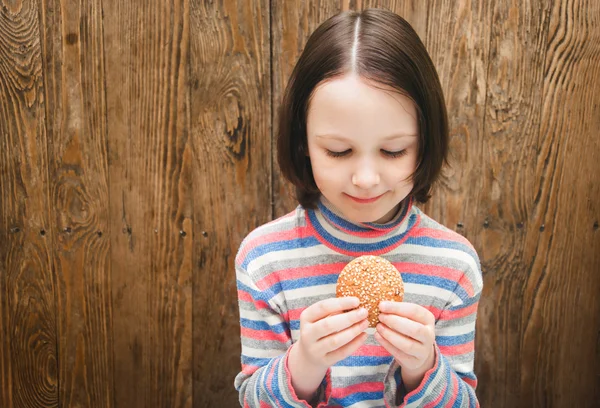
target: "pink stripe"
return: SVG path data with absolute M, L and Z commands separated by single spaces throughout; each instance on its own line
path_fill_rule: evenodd
M 260 366 L 250 365 L 242 365 L 242 373 L 247 375 L 251 375 L 255 372 L 260 368 Z
M 274 272 L 269 274 L 257 282 L 257 286 L 263 290 L 268 289 L 273 285 L 280 282 L 298 280 L 296 279 L 327 275 L 339 274 L 346 265 L 346 263 L 332 263 L 334 264 L 314 265 L 306 266 L 302 267 L 285 269 L 278 272 Z
M 440 318 L 442 320 L 451 320 L 468 316 L 476 312 L 477 310 L 477 302 L 471 305 L 461 309 L 455 310 L 444 310 Z
M 453 396 L 451 400 L 447 405 L 448 406 L 453 406 L 457 398 L 459 390 L 458 386 L 458 382 L 457 375 L 452 375 L 452 394 Z
M 440 277 L 449 279 L 455 282 L 459 282 L 463 276 L 464 272 L 451 268 L 441 266 L 402 262 L 396 262 L 392 264 L 402 273 L 412 273 L 420 275 Z M 471 282 L 467 279 L 464 279 L 461 286 L 465 290 L 469 296 L 473 296 L 474 292 Z
M 384 390 L 384 385 L 382 381 L 378 382 L 367 382 L 355 384 L 342 388 L 337 388 L 334 392 L 334 396 L 337 398 L 343 398 L 355 393 L 362 392 L 379 392 Z
M 444 384 L 444 387 L 442 391 L 435 400 L 425 405 L 425 408 L 432 408 L 436 406 L 440 403 L 443 398 L 444 397 L 447 390 L 448 384 Z
M 466 378 L 467 377 L 463 378 L 463 381 L 468 385 L 475 390 L 477 386 L 478 380 L 477 382 L 477 379 Z
M 273 377 L 275 369 L 277 366 L 277 364 L 272 364 L 271 368 L 267 377 L 267 387 L 274 400 L 276 401 L 278 408 L 282 406 L 278 403 L 272 388 Z
M 451 346 L 438 346 L 443 355 L 447 355 L 454 356 L 459 355 L 466 354 L 474 350 L 474 341 L 469 342 L 464 344 Z
M 362 345 L 352 356 L 374 356 L 378 357 L 385 356 L 385 357 L 390 356 L 389 352 L 383 347 L 378 345 Z
M 241 336 L 244 337 L 253 339 L 258 340 L 271 340 L 278 341 L 284 344 L 290 339 L 286 333 L 276 333 L 269 330 L 256 330 L 248 328 L 241 327 Z
M 472 245 L 465 237 L 458 233 L 451 231 L 445 231 L 440 229 L 436 229 L 424 227 L 425 228 L 421 228 L 412 235 L 418 237 L 427 237 L 461 243 L 475 251 Z
M 237 290 L 239 300 L 248 302 L 253 303 L 257 310 L 258 309 L 270 309 L 270 306 L 265 302 L 261 300 L 254 300 L 254 299 L 247 291 L 241 290 Z

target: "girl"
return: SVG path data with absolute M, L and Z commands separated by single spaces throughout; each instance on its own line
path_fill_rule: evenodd
M 468 240 L 425 215 L 415 204 L 428 201 L 429 192 L 448 156 L 448 125 L 445 104 L 437 73 L 422 42 L 407 22 L 393 12 L 371 9 L 361 12 L 343 12 L 324 22 L 310 37 L 288 83 L 281 108 L 277 142 L 278 163 L 284 176 L 295 185 L 299 205 L 293 212 L 252 231 L 241 244 L 235 261 L 241 322 L 242 370 L 234 379 L 243 407 L 455 407 L 479 406 L 475 393 L 477 381 L 473 371 L 476 312 L 482 287 L 479 257 Z M 405 302 L 381 302 L 380 324 L 374 329 L 367 329 L 366 311 L 358 308 L 358 298 L 335 298 L 335 286 L 340 271 L 351 259 L 366 254 L 383 256 L 397 267 L 405 283 Z

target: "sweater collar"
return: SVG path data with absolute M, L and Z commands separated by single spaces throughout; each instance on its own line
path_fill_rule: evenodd
M 321 195 L 317 204 L 317 208 L 307 210 L 307 221 L 315 231 L 317 239 L 329 247 L 339 252 L 354 256 L 369 254 L 377 255 L 387 252 L 399 245 L 408 237 L 409 233 L 419 220 L 417 209 L 413 204 L 413 197 L 408 197 L 402 201 L 397 212 L 389 222 L 383 224 L 372 222 L 359 223 L 348 220 L 328 199 Z

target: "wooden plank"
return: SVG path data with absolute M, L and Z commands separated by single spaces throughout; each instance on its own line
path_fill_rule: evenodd
M 406 0 L 402 1 L 394 0 L 363 0 L 365 1 L 356 0 L 353 8 L 350 4 L 351 8 L 358 11 L 370 8 L 386 9 L 397 14 L 406 20 L 410 24 L 420 37 L 421 41 L 425 43 L 427 32 L 427 20 L 430 0 L 425 1 L 421 0 Z
M 600 142 L 597 135 L 600 124 L 600 25 L 600 4 L 595 1 L 571 0 L 554 0 L 549 11 L 548 32 L 539 46 L 543 48 L 543 80 L 539 86 L 541 97 L 533 100 L 541 112 L 540 129 L 534 141 L 537 154 L 530 158 L 519 155 L 523 162 L 532 161 L 523 171 L 529 180 L 523 187 L 517 178 L 515 189 L 527 191 L 524 202 L 531 220 L 526 232 L 523 254 L 527 269 L 521 271 L 526 279 L 514 280 L 513 287 L 522 286 L 522 307 L 511 311 L 522 323 L 518 335 L 522 343 L 520 361 L 520 384 L 523 397 L 519 406 L 553 407 L 596 407 L 600 398 L 600 350 L 598 346 L 600 322 L 600 235 L 597 225 L 600 215 Z M 520 75 L 511 80 L 524 80 Z
M 38 6 L 35 2 L 3 3 L 0 9 L 0 73 L 0 178 L 0 407 L 58 407 L 57 343 L 55 289 L 52 273 L 52 244 L 55 234 L 51 221 L 48 186 L 48 144 L 44 122 L 45 114 L 44 90 L 42 80 L 42 56 L 39 38 Z
M 543 406 L 534 404 L 532 390 L 523 384 L 523 378 L 531 367 L 539 363 L 524 351 L 523 334 L 529 322 L 528 314 L 531 308 L 526 299 L 533 293 L 529 287 L 536 270 L 534 263 L 539 254 L 531 251 L 532 241 L 536 247 L 550 238 L 550 234 L 538 231 L 546 212 L 536 198 L 538 181 L 534 176 L 539 150 L 538 142 L 541 117 L 541 105 L 543 82 L 543 64 L 548 25 L 548 2 L 536 0 L 522 3 L 518 8 L 505 1 L 494 1 L 491 21 L 490 52 L 486 95 L 482 157 L 477 170 L 481 173 L 483 184 L 478 198 L 479 211 L 473 221 L 480 225 L 487 221 L 486 226 L 478 231 L 480 254 L 484 276 L 484 290 L 479 307 L 476 370 L 480 376 L 481 386 L 479 393 L 482 406 L 521 407 Z M 537 344 L 546 346 L 544 340 Z
M 114 379 L 115 404 L 124 407 L 192 407 L 192 259 L 193 241 L 201 238 L 193 228 L 193 154 L 189 134 L 188 82 L 189 22 L 189 2 L 126 2 L 110 0 L 104 2 L 104 37 L 106 61 L 106 85 L 110 183 L 111 243 L 115 374 Z
M 59 398 L 61 407 L 107 407 L 113 405 L 113 371 L 111 302 L 109 254 L 108 213 L 108 184 L 106 138 L 106 103 L 104 97 L 104 85 L 101 2 L 80 3 L 73 1 L 41 1 L 40 25 L 46 106 L 46 125 L 49 144 L 49 187 L 52 210 L 52 230 L 57 234 L 52 246 L 55 254 L 53 266 L 57 288 L 57 317 Z
M 234 377 L 241 370 L 240 351 L 240 332 L 234 259 L 242 239 L 253 229 L 271 219 L 271 95 L 269 57 L 269 0 L 251 2 L 228 0 L 221 2 L 192 2 L 190 15 L 191 41 L 190 59 L 191 111 L 190 131 L 194 149 L 194 255 L 194 354 L 193 359 L 194 405 L 200 407 L 239 407 L 238 396 L 233 386 Z
M 298 0 L 281 2 L 272 1 L 272 28 L 271 32 L 272 38 L 272 71 L 273 93 L 272 97 L 273 115 L 273 130 L 277 131 L 278 111 L 290 75 L 310 35 L 320 24 L 343 9 L 347 10 L 351 5 L 344 2 L 330 1 L 313 1 L 307 2 Z M 273 217 L 277 218 L 294 210 L 298 204 L 295 198 L 295 190 L 291 184 L 284 179 L 278 168 L 275 148 L 273 148 Z M 276 134 L 273 134 L 273 146 L 276 146 Z

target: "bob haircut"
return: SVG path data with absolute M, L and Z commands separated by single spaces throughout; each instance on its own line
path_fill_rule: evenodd
M 290 76 L 279 111 L 279 118 L 277 134 L 277 161 L 283 176 L 296 187 L 296 200 L 305 208 L 315 208 L 320 195 L 313 176 L 308 149 L 306 129 L 308 107 L 314 90 L 321 82 L 351 73 L 377 84 L 386 86 L 406 96 L 415 103 L 418 115 L 419 135 L 417 168 L 411 176 L 414 186 L 407 198 L 412 196 L 417 202 L 426 203 L 430 197 L 430 189 L 439 176 L 444 163 L 448 165 L 448 119 L 443 93 L 435 67 L 423 43 L 408 22 L 393 12 L 381 9 L 368 9 L 361 12 L 345 11 L 333 16 L 321 24 L 311 35 Z M 352 52 L 356 37 L 357 48 L 354 62 Z

